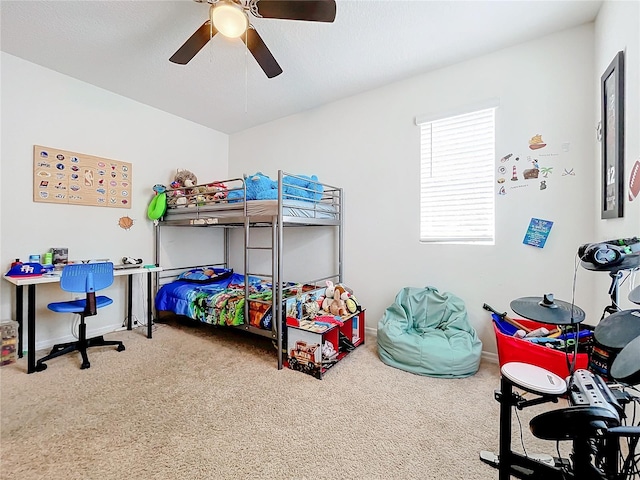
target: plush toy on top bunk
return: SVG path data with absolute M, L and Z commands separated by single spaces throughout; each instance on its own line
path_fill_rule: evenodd
M 189 207 L 202 206 L 208 203 L 214 203 L 223 200 L 227 198 L 227 187 L 224 183 L 218 182 L 212 182 L 205 185 L 198 185 L 197 176 L 190 171 L 185 169 L 178 169 L 173 181 L 170 184 L 172 190 L 168 200 L 169 206 L 185 206 Z
M 277 199 L 277 183 L 265 175 L 258 171 L 256 174 L 246 177 L 245 182 L 247 200 L 262 200 Z M 229 200 L 235 200 L 242 199 L 244 194 L 239 190 L 235 190 L 228 193 Z
M 198 184 L 197 178 L 195 174 L 188 170 L 184 169 L 177 169 L 176 176 L 175 174 L 174 180 L 171 184 L 172 188 L 193 187 Z
M 197 176 L 188 170 L 182 169 L 177 169 L 176 173 L 173 180 L 170 184 L 171 190 L 167 202 L 170 207 L 177 206 L 177 207 L 186 206 L 189 202 L 187 196 L 190 192 L 186 190 L 197 185 Z
M 318 201 L 322 198 L 323 188 L 318 182 L 317 176 L 296 175 L 296 176 L 283 176 L 283 198 L 296 200 L 311 201 Z M 277 199 L 278 193 L 278 183 L 262 173 L 258 172 L 254 174 L 246 177 L 246 200 L 273 200 Z M 243 195 L 242 191 L 235 190 L 230 192 L 228 196 L 229 200 L 235 200 L 242 199 Z

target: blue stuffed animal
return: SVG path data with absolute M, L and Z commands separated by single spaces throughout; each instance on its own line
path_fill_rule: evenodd
M 323 188 L 318 182 L 317 176 L 296 175 L 296 176 L 283 176 L 283 198 L 296 200 L 317 202 L 322 198 Z M 245 178 L 247 195 L 246 200 L 272 200 L 277 199 L 278 187 L 277 182 L 260 172 L 253 174 Z M 233 202 L 242 199 L 242 191 L 230 191 L 228 197 L 229 201 Z
M 277 199 L 277 182 L 272 180 L 267 176 L 258 171 L 256 174 L 246 177 L 245 180 L 247 194 L 246 199 L 249 200 L 260 200 Z M 230 191 L 228 197 L 229 200 L 241 199 L 243 195 L 241 191 Z
M 283 177 L 283 197 L 289 199 L 307 201 L 320 201 L 322 197 L 323 189 L 322 185 L 318 183 L 318 179 L 316 175 L 309 176 L 303 175 L 297 175 L 295 176 L 287 176 Z
M 278 189 L 277 182 L 258 171 L 257 173 L 246 179 L 247 197 L 249 199 L 264 200 L 277 199 Z

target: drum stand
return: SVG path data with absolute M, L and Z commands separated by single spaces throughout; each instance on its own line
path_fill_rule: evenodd
M 611 279 L 611 284 L 609 288 L 609 293 L 611 300 L 611 305 L 605 307 L 600 320 L 604 319 L 607 313 L 612 314 L 620 311 L 618 304 L 619 296 L 619 282 L 623 275 L 623 271 L 621 270 L 608 272 Z
M 501 390 L 494 393 L 496 399 L 500 404 L 499 453 L 497 457 L 491 452 L 484 451 L 480 452 L 480 460 L 499 469 L 499 480 L 509 480 L 512 476 L 522 479 L 566 480 L 575 478 L 572 474 L 568 473 L 559 466 L 552 465 L 518 453 L 511 450 L 511 443 L 512 405 L 521 410 L 527 407 L 548 402 L 558 403 L 558 395 L 542 395 L 538 398 L 530 400 L 525 400 L 518 394 L 513 392 L 514 383 L 503 375 L 501 379 Z M 554 463 L 558 463 L 559 459 L 554 459 Z

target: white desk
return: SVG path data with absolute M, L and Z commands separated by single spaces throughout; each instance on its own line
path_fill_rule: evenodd
M 16 286 L 16 319 L 19 324 L 18 337 L 18 356 L 22 358 L 23 346 L 23 287 L 28 286 L 27 310 L 28 354 L 28 368 L 27 373 L 35 373 L 35 342 L 36 324 L 35 317 L 36 295 L 36 285 L 60 282 L 60 276 L 11 277 L 5 276 L 3 278 Z M 147 337 L 152 339 L 152 309 L 151 304 L 152 292 L 151 281 L 152 273 L 162 271 L 162 267 L 153 267 L 145 268 L 138 268 L 114 269 L 114 277 L 121 276 L 128 276 L 127 313 L 127 329 L 132 330 L 132 305 L 133 275 L 147 274 Z

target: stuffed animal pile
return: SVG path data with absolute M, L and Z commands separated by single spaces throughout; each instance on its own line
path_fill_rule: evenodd
M 241 200 L 244 194 L 243 190 L 236 190 L 228 191 L 228 187 L 224 183 L 214 182 L 200 185 L 195 174 L 185 169 L 178 169 L 167 193 L 167 203 L 170 208 L 179 207 L 193 207 L 226 200 L 232 202 Z M 317 176 L 296 175 L 283 177 L 283 198 L 287 199 L 317 202 L 321 200 L 324 188 L 318 182 Z M 278 196 L 278 183 L 260 172 L 251 175 L 245 177 L 246 195 L 246 200 L 275 200 Z
M 321 310 L 331 315 L 344 317 L 362 310 L 358 302 L 351 289 L 342 284 L 334 285 L 332 281 L 327 281 L 324 297 L 321 304 Z
M 198 183 L 196 175 L 188 170 L 178 169 L 173 181 L 170 184 L 171 189 L 167 200 L 168 206 L 179 207 L 189 207 L 202 206 L 210 203 L 214 203 L 227 198 L 227 187 L 224 183 L 216 182 L 200 185 Z

